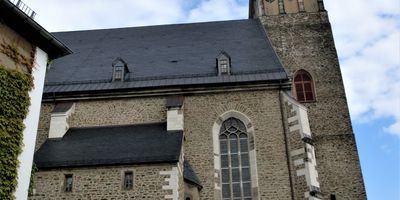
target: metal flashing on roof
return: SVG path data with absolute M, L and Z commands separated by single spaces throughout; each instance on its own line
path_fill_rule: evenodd
M 52 112 L 53 113 L 61 113 L 69 111 L 74 104 L 71 102 L 59 102 L 61 103 L 57 103 L 54 108 Z
M 167 98 L 166 106 L 167 108 L 174 107 L 182 107 L 183 105 L 184 100 L 184 96 L 180 95 L 181 96 L 173 95 L 175 96 L 171 96 Z

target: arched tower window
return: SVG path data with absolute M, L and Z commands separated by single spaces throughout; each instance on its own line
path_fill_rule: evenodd
M 299 102 L 311 102 L 315 101 L 315 95 L 313 81 L 311 76 L 307 71 L 303 70 L 299 70 L 295 75 L 293 85 L 293 93 L 296 98 Z
M 244 122 L 232 117 L 224 121 L 220 129 L 219 139 L 220 147 L 221 169 L 221 173 L 222 195 L 223 199 L 233 199 L 248 200 L 252 199 L 251 191 L 252 189 L 251 184 L 249 150 L 249 137 Z

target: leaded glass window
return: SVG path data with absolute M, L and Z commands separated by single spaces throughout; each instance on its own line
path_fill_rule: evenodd
M 252 200 L 251 191 L 251 181 L 249 155 L 249 138 L 245 126 L 242 121 L 235 118 L 230 118 L 223 122 L 220 131 L 219 140 L 220 144 L 221 172 L 222 196 L 224 200 Z

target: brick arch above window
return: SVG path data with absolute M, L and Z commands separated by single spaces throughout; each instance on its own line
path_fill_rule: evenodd
M 310 102 L 315 102 L 316 100 L 315 95 L 315 91 L 314 82 L 312 77 L 310 73 L 305 70 L 302 69 L 297 71 L 294 76 L 293 83 L 293 87 L 292 89 L 293 95 L 297 100 L 297 101 L 305 103 Z

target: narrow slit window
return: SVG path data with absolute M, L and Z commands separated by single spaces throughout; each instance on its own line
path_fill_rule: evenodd
M 133 172 L 129 171 L 127 172 L 125 172 L 124 175 L 124 189 L 127 190 L 128 190 L 133 188 Z
M 73 186 L 73 176 L 72 174 L 69 174 L 65 175 L 64 191 L 67 192 L 72 192 Z

